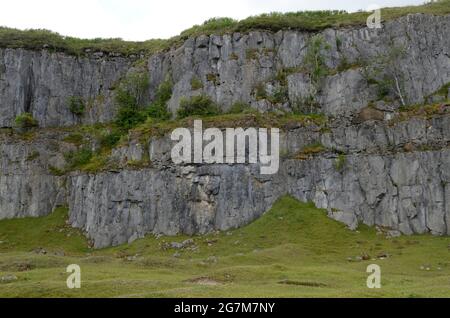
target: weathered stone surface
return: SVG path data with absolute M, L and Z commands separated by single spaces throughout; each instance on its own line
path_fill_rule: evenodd
M 269 183 L 257 176 L 251 167 L 241 166 L 202 166 L 193 168 L 192 173 L 186 174 L 183 169 L 159 170 L 148 169 L 136 171 L 122 171 L 118 173 L 105 173 L 93 176 L 74 176 L 70 178 L 70 224 L 85 230 L 95 243 L 95 247 L 102 247 L 124 243 L 142 237 L 148 233 L 172 235 L 180 233 L 188 234 L 205 233 L 215 230 L 225 230 L 247 224 L 264 213 L 279 196 L 276 192 L 274 181 Z
M 45 134 L 31 141 L 23 140 L 7 133 L 1 133 L 0 139 L 0 219 L 31 216 L 36 217 L 43 216 L 51 213 L 56 206 L 65 204 L 66 200 L 65 195 L 64 178 L 50 174 L 50 167 L 61 168 L 64 166 L 64 159 L 62 154 L 70 149 L 70 145 L 58 142 L 59 135 L 56 133 Z
M 179 233 L 192 234 L 231 229 L 248 224 L 265 213 L 280 196 L 289 194 L 303 201 L 311 201 L 328 212 L 329 216 L 354 228 L 360 223 L 390 228 L 396 234 L 428 233 L 450 236 L 450 116 L 443 114 L 427 118 L 418 116 L 402 121 L 391 121 L 400 103 L 377 100 L 377 87 L 369 85 L 358 63 L 388 52 L 393 43 L 405 46 L 409 53 L 399 62 L 403 67 L 407 102 L 418 103 L 450 81 L 450 16 L 439 17 L 419 14 L 405 17 L 386 23 L 382 30 L 374 31 L 363 28 L 326 30 L 321 33 L 332 48 L 325 53 L 327 66 L 335 70 L 345 58 L 352 67 L 323 79 L 318 99 L 322 113 L 332 116 L 328 127 L 290 127 L 280 135 L 282 159 L 279 174 L 261 177 L 258 165 L 198 165 L 176 166 L 171 162 L 169 137 L 152 137 L 148 143 L 131 139 L 112 151 L 111 158 L 119 167 L 113 171 L 91 174 L 73 173 L 67 176 L 55 176 L 52 172 L 65 166 L 64 154 L 75 146 L 63 142 L 64 132 L 41 128 L 31 140 L 5 130 L 0 136 L 0 219 L 46 215 L 59 205 L 69 205 L 71 226 L 83 229 L 94 242 L 95 247 L 104 247 L 133 241 L 149 233 L 173 235 Z M 181 46 L 149 57 L 148 70 L 150 77 L 149 99 L 153 98 L 159 84 L 169 76 L 174 81 L 174 93 L 168 107 L 174 112 L 179 108 L 179 99 L 203 93 L 210 96 L 226 111 L 234 102 L 243 101 L 262 111 L 288 109 L 308 93 L 309 78 L 299 71 L 304 59 L 309 34 L 295 31 L 281 31 L 275 34 L 257 31 L 244 34 L 203 36 L 189 39 Z M 29 110 L 42 127 L 108 122 L 114 117 L 113 87 L 130 68 L 130 61 L 122 58 L 87 57 L 79 58 L 43 51 L 0 49 L 0 126 L 10 127 L 16 115 Z M 255 86 L 262 83 L 270 95 L 280 87 L 275 75 L 288 70 L 286 79 L 288 102 L 275 104 L 255 96 Z M 74 118 L 67 106 L 67 99 L 75 94 L 92 103 L 84 117 Z M 306 156 L 306 160 L 296 160 L 303 149 L 313 144 L 322 144 L 323 153 Z M 145 160 L 149 167 L 128 170 L 127 163 Z M 194 76 L 202 81 L 203 88 L 192 91 L 191 80 Z M 353 119 L 370 104 L 379 110 Z
M 147 148 L 154 168 L 141 170 L 104 173 L 95 176 L 77 175 L 70 177 L 71 224 L 86 231 L 98 247 L 120 244 L 143 236 L 148 233 L 173 235 L 179 233 L 191 234 L 230 229 L 245 225 L 262 215 L 282 194 L 289 194 L 303 201 L 312 201 L 320 208 L 328 209 L 329 216 L 354 228 L 360 223 L 384 226 L 407 234 L 418 233 L 449 234 L 448 219 L 448 193 L 450 136 L 447 131 L 449 115 L 430 119 L 416 118 L 393 125 L 381 122 L 370 122 L 346 127 L 338 126 L 323 134 L 310 128 L 298 128 L 283 133 L 281 138 L 282 150 L 288 158 L 312 143 L 321 142 L 327 149 L 325 153 L 306 161 L 285 159 L 282 163 L 279 173 L 273 176 L 261 176 L 257 165 L 228 165 L 173 166 L 170 157 L 170 151 L 173 144 L 167 136 L 151 139 L 149 147 L 131 142 L 129 148 L 122 148 L 120 153 L 128 159 L 134 153 L 141 153 Z M 433 145 L 443 150 L 435 151 L 404 153 L 403 144 L 413 141 L 418 147 Z M 336 163 L 340 160 L 335 151 L 346 153 L 345 161 L 339 169 Z M 137 145 L 142 150 L 136 151 Z
M 406 234 L 416 233 L 449 234 L 448 209 L 445 203 L 449 200 L 448 181 L 441 171 L 450 157 L 450 150 L 438 152 L 411 153 L 382 156 L 349 155 L 342 170 L 336 169 L 336 159 L 321 158 L 307 161 L 289 160 L 284 162 L 279 173 L 273 177 L 261 176 L 257 166 L 191 166 L 188 172 L 184 169 L 125 171 L 118 173 L 106 173 L 93 176 L 83 175 L 70 177 L 70 221 L 72 225 L 85 230 L 94 241 L 97 248 L 128 242 L 150 233 L 171 235 L 181 233 L 187 234 L 206 233 L 215 230 L 226 230 L 245 225 L 259 217 L 283 194 L 289 194 L 303 201 L 312 201 L 320 208 L 328 209 L 330 216 L 355 228 L 357 224 L 378 225 L 401 231 Z
M 276 34 L 256 31 L 245 34 L 203 36 L 189 39 L 182 45 L 164 53 L 155 54 L 148 59 L 148 72 L 151 80 L 147 99 L 154 98 L 157 87 L 168 77 L 174 81 L 174 92 L 168 106 L 173 113 L 178 109 L 181 98 L 202 94 L 208 95 L 226 111 L 234 102 L 245 102 L 262 111 L 277 109 L 290 109 L 309 94 L 309 78 L 298 71 L 287 76 L 287 104 L 273 103 L 268 100 L 260 100 L 254 95 L 257 84 L 265 83 L 268 88 L 280 87 L 275 75 L 287 70 L 291 72 L 303 64 L 309 34 L 296 31 L 281 31 Z M 385 23 L 382 30 L 374 31 L 366 28 L 327 30 L 321 32 L 331 49 L 323 53 L 328 67 L 335 70 L 343 61 L 352 67 L 325 78 L 320 85 L 317 99 L 324 114 L 335 116 L 349 116 L 358 112 L 370 103 L 378 100 L 376 85 L 369 85 L 359 64 L 362 60 L 370 64 L 380 55 L 387 55 L 393 47 L 403 47 L 408 53 L 398 62 L 401 66 L 406 101 L 411 104 L 423 102 L 425 97 L 433 93 L 450 81 L 450 41 L 447 35 L 450 29 L 450 16 L 437 16 L 414 14 Z M 23 112 L 31 112 L 42 127 L 72 125 L 82 123 L 87 124 L 112 121 L 116 107 L 113 99 L 114 89 L 120 79 L 131 67 L 132 61 L 118 57 L 73 57 L 58 53 L 51 53 L 45 50 L 36 52 L 19 49 L 0 49 L 0 127 L 11 127 L 15 116 Z M 70 96 L 81 96 L 88 106 L 85 115 L 79 118 L 69 111 L 67 101 Z M 195 77 L 202 82 L 204 88 L 192 90 L 191 81 Z M 273 93 L 273 89 L 268 89 L 268 94 Z
M 147 145 L 131 140 L 128 145 L 114 150 L 111 156 L 115 162 L 125 164 L 130 161 L 138 161 L 145 157 L 150 159 L 153 168 L 120 171 L 86 175 L 74 174 L 68 177 L 60 177 L 50 174 L 50 166 L 63 168 L 65 164 L 63 154 L 74 146 L 63 142 L 64 135 L 56 131 L 41 131 L 40 137 L 25 141 L 9 131 L 1 137 L 0 218 L 7 218 L 48 215 L 57 205 L 70 205 L 70 224 L 86 231 L 98 247 L 130 242 L 149 233 L 173 235 L 178 233 L 193 234 L 233 228 L 245 225 L 262 215 L 282 194 L 290 194 L 301 200 L 314 202 L 318 207 L 327 209 L 330 216 L 354 228 L 360 222 L 392 228 L 406 234 L 430 232 L 437 235 L 448 234 L 448 210 L 450 170 L 450 154 L 448 148 L 450 142 L 449 115 L 428 119 L 418 117 L 396 123 L 368 121 L 358 125 L 332 124 L 327 133 L 314 126 L 293 128 L 281 134 L 281 150 L 284 159 L 278 174 L 273 176 L 260 176 L 258 166 L 238 165 L 218 165 L 174 166 L 169 153 L 173 144 L 168 137 L 153 137 Z M 323 153 L 304 161 L 290 159 L 309 145 L 320 143 L 326 148 Z M 443 150 L 405 153 L 404 144 L 413 143 L 416 149 L 439 149 Z M 338 153 L 346 154 L 345 160 L 338 169 Z
M 88 57 L 74 57 L 59 53 L 52 53 L 46 50 L 38 51 L 31 51 L 20 49 L 0 49 L 0 127 L 11 127 L 16 116 L 24 112 L 30 112 L 42 127 L 67 126 L 83 123 L 88 124 L 111 121 L 115 113 L 115 108 L 112 90 L 119 80 L 126 72 L 130 66 L 130 61 L 122 58 L 112 58 L 108 59 Z M 68 100 L 73 96 L 82 97 L 86 106 L 86 111 L 84 115 L 79 117 L 70 112 Z
M 294 105 L 308 94 L 309 78 L 295 69 L 302 66 L 307 49 L 307 42 L 310 34 L 294 31 L 281 31 L 275 34 L 257 31 L 246 34 L 202 37 L 187 40 L 181 47 L 175 48 L 166 53 L 153 56 L 149 59 L 149 72 L 153 90 L 169 75 L 175 83 L 174 94 L 169 104 L 171 111 L 177 111 L 181 97 L 188 97 L 202 93 L 208 95 L 226 110 L 235 102 L 245 102 L 262 111 L 283 108 L 283 105 L 259 101 L 255 98 L 255 87 L 261 83 L 274 83 L 276 75 L 282 71 L 295 72 L 288 76 L 288 94 L 290 106 Z M 398 63 L 402 66 L 402 74 L 405 93 L 408 103 L 422 103 L 425 97 L 433 93 L 450 81 L 450 39 L 446 36 L 450 28 L 450 16 L 439 17 L 421 14 L 413 14 L 385 23 L 382 30 L 370 30 L 366 28 L 330 29 L 320 32 L 332 49 L 324 53 L 328 68 L 335 69 L 344 61 L 353 67 L 325 78 L 319 88 L 318 100 L 323 113 L 334 116 L 349 116 L 358 112 L 371 102 L 375 102 L 379 99 L 376 85 L 369 85 L 360 64 L 362 60 L 370 64 L 379 56 L 387 56 L 393 47 L 403 47 L 407 53 Z M 192 91 L 191 80 L 194 77 L 202 81 L 203 89 Z M 212 77 L 217 80 L 213 82 L 207 79 Z

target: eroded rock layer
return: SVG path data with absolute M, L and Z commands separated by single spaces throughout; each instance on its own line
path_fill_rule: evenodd
M 0 126 L 5 127 L 0 133 L 0 219 L 48 215 L 57 206 L 69 206 L 69 224 L 85 231 L 98 248 L 130 242 L 147 234 L 195 234 L 241 227 L 260 217 L 280 196 L 289 194 L 303 201 L 311 201 L 328 211 L 329 216 L 354 228 L 360 223 L 382 226 L 405 234 L 422 233 L 450 236 L 450 121 L 447 90 L 450 79 L 450 17 L 415 14 L 385 23 L 381 31 L 362 28 L 327 30 L 320 33 L 330 48 L 323 52 L 328 73 L 317 90 L 318 112 L 328 116 L 326 125 L 300 123 L 283 128 L 281 136 L 281 166 L 276 175 L 260 175 L 259 165 L 174 165 L 170 159 L 171 142 L 167 134 L 144 140 L 130 136 L 128 142 L 113 149 L 109 158 L 116 166 L 89 173 L 77 172 L 63 173 L 68 159 L 63 155 L 78 148 L 67 137 L 78 128 L 60 128 L 110 122 L 118 111 L 113 95 L 120 80 L 136 69 L 135 61 L 120 57 L 99 54 L 77 57 L 42 50 L 0 49 Z M 308 90 L 309 80 L 302 70 L 311 34 L 297 31 L 281 31 L 276 34 L 256 31 L 251 33 L 191 38 L 179 47 L 149 57 L 146 61 L 149 83 L 145 98 L 150 102 L 161 83 L 169 78 L 175 86 L 168 107 L 175 113 L 182 98 L 202 94 L 209 96 L 226 111 L 236 102 L 244 102 L 261 111 L 292 111 Z M 379 85 L 368 80 L 364 65 L 400 46 L 407 52 L 396 63 L 402 66 L 402 88 L 408 104 L 443 103 L 434 113 L 420 112 L 405 118 L 399 115 L 401 103 L 397 98 L 380 98 Z M 41 127 L 30 134 L 19 134 L 12 129 L 16 116 L 25 112 L 31 113 Z M 81 98 L 87 105 L 83 115 L 74 114 L 67 103 L 73 97 Z M 285 98 L 270 98 L 282 90 Z M 264 91 L 265 97 L 258 96 L 258 89 Z M 316 144 L 316 152 L 306 150 Z M 144 161 L 145 165 L 129 165 Z

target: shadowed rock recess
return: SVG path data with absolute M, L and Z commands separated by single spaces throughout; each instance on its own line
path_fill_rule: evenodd
M 136 68 L 136 61 L 123 57 L 94 54 L 78 57 L 42 50 L 0 49 L 0 126 L 4 128 L 0 134 L 0 219 L 48 215 L 58 206 L 69 206 L 69 224 L 85 231 L 97 249 L 129 242 L 149 234 L 194 234 L 236 228 L 247 224 L 263 215 L 281 195 L 289 194 L 302 201 L 312 201 L 320 208 L 326 209 L 330 217 L 345 223 L 354 229 L 360 223 L 385 227 L 404 234 L 423 233 L 450 235 L 450 115 L 447 101 L 450 97 L 450 16 L 415 14 L 387 22 L 378 30 L 363 28 L 327 29 L 319 33 L 327 47 L 321 51 L 327 71 L 317 88 L 316 111 L 327 117 L 325 126 L 313 123 L 292 125 L 281 130 L 281 170 L 275 175 L 260 175 L 258 165 L 174 165 L 169 158 L 172 144 L 168 136 L 152 136 L 146 142 L 132 136 L 112 150 L 110 157 L 120 167 L 99 172 L 53 173 L 66 165 L 64 154 L 77 147 L 65 140 L 69 132 L 60 127 L 111 122 L 117 111 L 114 94 L 120 80 Z M 213 35 L 190 38 L 181 45 L 145 58 L 145 68 L 149 81 L 145 99 L 152 101 L 160 84 L 169 78 L 173 83 L 173 92 L 167 107 L 175 114 L 182 98 L 206 94 L 226 112 L 237 102 L 243 102 L 263 113 L 295 110 L 310 89 L 311 82 L 303 68 L 313 33 L 288 30 L 275 33 L 256 31 L 245 34 Z M 402 91 L 408 105 L 442 103 L 440 111 L 432 115 L 398 116 L 404 111 L 399 98 L 386 94 L 380 97 L 380 83 L 368 78 L 369 66 L 399 47 L 406 51 L 394 63 L 400 67 Z M 16 116 L 25 112 L 31 113 L 39 125 L 31 139 L 12 130 Z M 75 96 L 85 101 L 86 111 L 78 117 L 68 108 L 68 101 Z M 129 161 L 141 162 L 145 157 L 151 164 L 142 167 L 121 165 Z M 320 150 L 312 153 L 306 150 L 312 145 L 320 145 Z

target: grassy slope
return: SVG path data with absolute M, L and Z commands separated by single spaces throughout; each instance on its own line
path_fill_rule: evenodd
M 450 297 L 450 237 L 417 236 L 389 239 L 364 226 L 357 232 L 351 232 L 342 225 L 328 218 L 324 211 L 316 209 L 310 204 L 301 203 L 289 197 L 283 197 L 266 215 L 247 227 L 227 233 L 214 234 L 193 238 L 199 247 L 199 251 L 182 251 L 179 258 L 173 257 L 175 250 L 164 250 L 159 247 L 165 242 L 183 241 L 184 237 L 158 239 L 149 237 L 128 245 L 97 251 L 89 251 L 85 240 L 75 231 L 65 227 L 63 208 L 47 218 L 0 221 L 0 276 L 13 273 L 19 279 L 12 283 L 0 285 L 0 297 L 30 296 L 47 297 L 51 296 L 74 297 L 104 296 L 109 297 L 220 297 L 224 296 L 241 297 L 338 297 L 428 297 L 439 296 Z M 65 267 L 73 263 L 80 264 L 82 271 L 82 290 L 68 290 L 65 285 L 66 278 Z M 382 267 L 382 290 L 369 290 L 366 286 L 366 267 L 374 262 Z M 348 262 L 348 258 L 359 256 L 365 253 L 374 258 L 381 253 L 389 253 L 390 257 L 384 260 Z M 38 255 L 29 251 L 41 246 L 47 250 L 48 255 Z M 64 250 L 67 256 L 55 256 L 54 251 Z M 279 284 L 287 280 L 293 284 Z
M 0 47 L 37 49 L 41 49 L 45 46 L 51 49 L 77 55 L 82 55 L 86 49 L 107 52 L 116 52 L 126 55 L 142 53 L 150 54 L 177 45 L 189 37 L 204 34 L 220 34 L 236 32 L 247 32 L 253 30 L 265 30 L 275 32 L 284 29 L 292 29 L 308 31 L 316 31 L 331 27 L 343 27 L 364 25 L 368 16 L 367 12 L 350 13 L 333 11 L 316 11 L 314 12 L 293 12 L 284 14 L 274 13 L 255 16 L 239 21 L 227 18 L 212 19 L 201 25 L 197 25 L 168 40 L 154 39 L 142 42 L 123 41 L 119 39 L 95 39 L 91 40 L 60 36 L 59 34 L 44 30 L 30 30 L 22 31 L 4 27 L 0 27 Z M 412 13 L 424 13 L 440 15 L 450 14 L 450 0 L 440 0 L 440 1 L 419 6 L 412 6 L 392 8 L 383 8 L 382 17 L 384 21 L 391 20 Z

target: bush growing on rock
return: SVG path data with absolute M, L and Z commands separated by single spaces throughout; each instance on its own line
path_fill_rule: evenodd
M 90 161 L 93 156 L 93 154 L 92 150 L 86 147 L 83 148 L 77 151 L 71 151 L 68 153 L 64 155 L 66 161 L 68 166 L 68 168 L 73 169 L 78 168 L 86 164 Z
M 342 171 L 344 168 L 347 161 L 347 158 L 345 154 L 339 154 L 339 155 L 336 161 L 335 166 L 336 170 L 338 171 Z
M 73 96 L 68 99 L 69 110 L 73 113 L 71 114 L 73 114 L 77 116 L 81 116 L 83 115 L 85 110 L 85 106 L 84 102 L 82 98 L 78 96 Z
M 203 84 L 199 78 L 195 77 L 194 76 L 191 80 L 191 87 L 193 91 L 198 90 L 203 88 Z
M 212 116 L 220 114 L 220 110 L 216 103 L 212 101 L 210 97 L 203 95 L 199 95 L 193 97 L 189 99 L 183 98 L 180 102 L 180 108 L 178 111 L 178 115 L 179 119 L 184 118 L 191 116 Z
M 120 106 L 134 106 L 136 107 L 143 106 L 144 96 L 149 84 L 149 79 L 147 73 L 144 71 L 137 71 L 127 75 L 125 79 L 123 79 L 118 89 L 116 96 L 116 100 Z
M 148 117 L 160 120 L 169 120 L 172 115 L 167 108 L 167 104 L 172 95 L 173 83 L 169 80 L 164 81 L 158 88 L 154 101 L 147 107 L 144 106 L 145 99 L 144 96 L 149 84 L 147 74 L 132 74 L 126 78 L 119 88 L 116 94 L 116 101 L 119 106 L 118 114 L 115 121 L 116 125 L 122 129 L 127 130 L 131 129 L 145 122 Z
M 313 35 L 308 41 L 307 46 L 307 50 L 303 65 L 304 70 L 309 77 L 309 91 L 307 96 L 303 96 L 301 103 L 304 104 L 303 111 L 307 113 L 313 113 L 315 109 L 319 108 L 320 106 L 317 100 L 317 95 L 320 90 L 322 80 L 328 75 L 329 70 L 325 62 L 324 52 L 330 50 L 330 45 L 325 40 L 322 35 Z
M 239 114 L 244 113 L 251 112 L 252 109 L 250 105 L 246 103 L 242 102 L 237 102 L 233 104 L 228 112 L 230 114 Z
M 100 139 L 100 143 L 101 147 L 110 149 L 117 145 L 117 144 L 120 140 L 122 136 L 122 135 L 119 131 L 115 130 L 113 131 L 112 131 L 102 135 Z
M 409 104 L 405 89 L 405 84 L 408 78 L 408 77 L 403 68 L 403 60 L 407 54 L 407 48 L 403 46 L 399 46 L 392 43 L 388 52 L 378 54 L 373 61 L 364 61 L 363 74 L 368 84 L 377 86 L 378 100 L 397 99 L 403 107 Z
M 138 110 L 135 106 L 122 106 L 124 107 L 120 107 L 115 121 L 116 125 L 126 130 L 132 129 L 134 127 L 141 123 L 145 122 L 146 117 L 144 113 L 143 112 Z
M 36 127 L 38 126 L 38 122 L 33 118 L 32 114 L 28 113 L 22 113 L 15 118 L 15 124 L 17 128 L 21 128 L 24 129 Z
M 130 74 L 122 81 L 120 86 L 116 92 L 116 103 L 118 104 L 119 108 L 115 123 L 120 127 L 126 130 L 128 130 L 145 121 L 146 117 L 142 112 L 143 110 L 143 105 L 144 95 L 149 83 L 148 74 L 136 72 Z
M 155 100 L 148 108 L 146 111 L 147 116 L 155 119 L 164 120 L 170 119 L 172 115 L 167 108 L 167 104 L 170 99 L 172 95 L 173 85 L 170 80 L 167 80 L 161 84 L 158 89 Z

